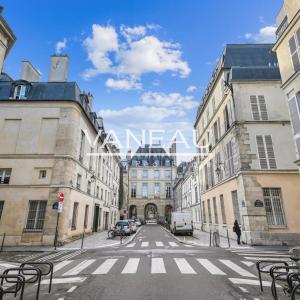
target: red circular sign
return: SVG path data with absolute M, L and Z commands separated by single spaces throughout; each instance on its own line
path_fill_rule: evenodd
M 64 195 L 65 194 L 61 193 L 59 195 L 59 201 L 62 202 L 64 201 Z

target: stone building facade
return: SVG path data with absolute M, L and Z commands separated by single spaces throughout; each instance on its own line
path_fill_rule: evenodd
M 300 196 L 300 178 L 296 167 L 293 161 L 296 157 L 287 105 L 281 87 L 281 80 L 276 55 L 271 52 L 273 45 L 263 44 L 247 45 L 227 45 L 214 72 L 198 111 L 195 125 L 199 155 L 198 162 L 202 206 L 203 226 L 205 230 L 218 230 L 224 237 L 228 232 L 230 236 L 234 237 L 232 226 L 235 219 L 241 224 L 243 242 L 250 244 L 266 244 L 283 243 L 292 244 L 300 240 L 300 222 L 299 218 L 300 210 L 297 200 Z
M 277 35 L 277 40 L 273 48 L 277 55 L 282 79 L 282 88 L 288 103 L 293 130 L 294 140 L 296 148 L 297 158 L 295 162 L 300 168 L 300 0 L 284 0 L 284 3 L 277 17 L 276 23 L 278 28 L 276 33 Z
M 129 194 L 128 199 L 128 214 L 129 218 L 135 216 L 143 220 L 148 220 L 152 219 L 163 220 L 170 218 L 170 214 L 174 207 L 174 200 L 172 187 L 176 176 L 176 166 L 174 165 L 174 161 L 160 145 L 145 145 L 139 147 L 128 162 L 128 190 Z
M 62 212 L 60 216 L 58 230 L 58 241 L 63 242 L 78 237 L 84 232 L 88 233 L 111 228 L 119 217 L 119 208 L 120 162 L 117 149 L 111 144 L 105 142 L 106 137 L 103 124 L 103 120 L 92 111 L 92 103 L 93 99 L 91 94 L 82 93 L 76 83 L 66 81 L 66 76 L 60 76 L 60 71 L 67 75 L 68 57 L 64 56 L 53 56 L 50 62 L 51 82 L 40 82 L 35 69 L 27 62 L 23 63 L 22 80 L 10 80 L 4 77 L 0 82 L 0 199 L 1 209 L 0 232 L 6 234 L 5 245 L 53 245 L 57 218 L 57 210 L 52 208 L 58 200 L 57 195 L 63 192 L 65 198 Z M 100 129 L 102 133 L 98 135 Z

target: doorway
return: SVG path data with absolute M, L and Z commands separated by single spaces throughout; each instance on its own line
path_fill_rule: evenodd
M 93 232 L 98 232 L 99 222 L 99 205 L 95 205 L 94 209 L 94 213 L 93 228 Z

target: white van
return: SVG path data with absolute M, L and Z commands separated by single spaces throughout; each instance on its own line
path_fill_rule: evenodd
M 192 216 L 190 212 L 172 212 L 171 217 L 171 221 L 170 228 L 171 232 L 175 235 L 178 233 L 193 235 L 193 225 Z

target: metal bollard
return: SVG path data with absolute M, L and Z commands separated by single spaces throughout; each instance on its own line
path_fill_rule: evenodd
M 227 228 L 227 235 L 228 247 L 230 248 L 231 247 L 230 242 L 229 236 L 228 227 Z
M 4 243 L 6 235 L 6 234 L 4 231 L 1 245 L 1 247 L 0 251 L 2 252 L 3 251 Z

